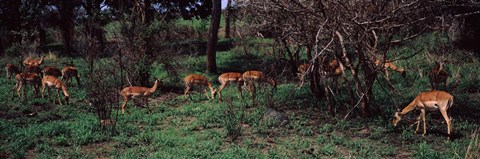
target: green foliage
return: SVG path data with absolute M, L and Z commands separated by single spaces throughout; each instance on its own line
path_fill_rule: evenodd
M 442 158 L 443 155 L 442 155 L 438 152 L 433 149 L 431 145 L 430 145 L 424 141 L 425 142 L 423 142 L 419 144 L 417 149 L 415 153 L 415 158 L 425 159 L 436 158 Z

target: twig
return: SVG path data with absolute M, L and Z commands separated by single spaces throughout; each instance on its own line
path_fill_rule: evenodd
M 355 106 L 345 115 L 344 119 L 346 119 L 353 110 L 358 107 L 358 106 L 363 99 L 363 98 L 365 94 L 363 92 L 361 97 L 362 98 L 360 98 Z
M 133 86 L 130 80 L 129 81 L 128 72 L 126 74 L 125 73 L 126 79 L 130 86 Z

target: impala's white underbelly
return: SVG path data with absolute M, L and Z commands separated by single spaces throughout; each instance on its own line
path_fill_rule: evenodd
M 50 87 L 54 86 L 54 83 L 52 82 L 47 81 L 46 84 Z
M 428 102 L 424 102 L 425 108 L 425 109 L 430 110 L 436 110 L 440 107 L 438 107 L 438 102 L 436 101 L 426 101 Z
M 132 97 L 135 98 L 140 98 L 144 97 L 144 93 L 131 93 Z

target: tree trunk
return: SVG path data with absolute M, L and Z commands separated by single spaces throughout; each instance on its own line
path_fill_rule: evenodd
M 215 73 L 217 72 L 216 59 L 216 50 L 218 37 L 218 32 L 220 23 L 221 11 L 221 0 L 212 0 L 213 5 L 212 6 L 212 14 L 210 27 L 209 32 L 209 39 L 207 45 L 207 51 L 206 53 L 207 57 L 206 66 L 207 71 L 211 73 Z
M 72 45 L 71 43 L 74 32 L 74 6 L 72 1 L 61 1 L 61 8 L 60 8 L 62 23 L 61 21 L 60 27 L 62 31 L 63 42 L 64 44 L 64 54 L 69 55 L 71 55 L 72 51 Z
M 233 0 L 227 0 L 227 3 L 224 18 L 225 16 L 225 38 L 230 38 L 230 31 L 231 15 L 231 1 Z
M 21 21 L 22 23 L 20 11 L 21 1 L 19 0 L 12 0 L 10 3 L 10 1 L 7 3 L 9 7 L 12 7 L 10 17 L 8 17 L 8 23 L 9 23 L 11 28 L 7 31 L 11 31 L 18 32 L 21 30 Z M 13 45 L 11 44 L 20 44 L 22 40 L 22 38 L 20 34 L 12 34 L 12 32 L 10 32 L 9 35 L 10 37 L 6 39 L 9 41 L 7 48 L 11 46 Z M 7 2 L 2 2 L 5 3 Z
M 321 90 L 318 88 L 320 88 L 319 84 L 320 82 L 319 67 L 319 62 L 314 62 L 313 65 L 314 70 L 311 72 L 310 79 L 310 89 L 313 95 L 318 99 L 322 98 L 323 96 Z M 309 45 L 306 50 L 307 54 L 310 58 L 308 59 L 311 59 L 312 47 L 314 46 Z
M 364 96 L 361 102 L 360 107 L 362 114 L 363 117 L 368 117 L 370 113 L 370 101 L 373 101 L 373 90 L 372 88 L 376 78 L 376 72 L 374 67 L 372 63 L 371 65 L 370 63 L 366 56 L 364 52 L 360 51 L 357 51 L 362 66 L 364 71 L 363 70 L 365 80 L 363 80 L 363 83 L 358 85 L 361 87 L 363 86 L 362 91 L 361 91 L 364 95 Z
M 103 29 L 101 28 L 103 24 L 101 23 L 99 18 L 98 17 L 99 13 L 100 15 L 101 9 L 100 11 L 102 1 L 100 0 L 87 0 L 85 5 L 84 7 L 89 18 L 87 22 L 85 23 L 85 27 L 87 31 L 88 37 L 89 35 L 92 39 L 94 39 L 99 43 L 95 43 L 98 48 L 99 52 L 104 52 L 105 48 L 105 40 Z
M 39 30 L 39 48 L 42 53 L 46 53 L 47 52 L 46 45 L 46 33 L 45 29 L 41 26 L 40 25 L 38 32 Z
M 2 40 L 2 37 L 0 37 L 0 56 L 3 56 L 4 54 L 4 48 Z

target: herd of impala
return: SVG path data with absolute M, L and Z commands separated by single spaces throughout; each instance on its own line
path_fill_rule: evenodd
M 39 67 L 43 64 L 44 59 L 44 55 L 39 59 L 26 58 L 23 62 L 24 67 L 23 72 L 16 66 L 12 64 L 6 64 L 5 68 L 8 80 L 10 81 L 13 75 L 15 75 L 15 80 L 16 84 L 12 90 L 16 90 L 18 96 L 21 97 L 21 93 L 20 93 L 27 84 L 31 85 L 34 89 L 34 96 L 38 97 L 39 88 L 41 84 L 42 86 L 41 96 L 44 98 L 44 92 L 46 87 L 50 95 L 50 88 L 52 87 L 56 89 L 56 93 L 59 104 L 63 104 L 60 98 L 60 91 L 62 91 L 64 96 L 64 100 L 68 105 L 69 99 L 69 94 L 66 87 L 65 83 L 68 83 L 72 77 L 76 78 L 78 85 L 80 85 L 80 82 L 78 72 L 76 68 L 72 66 L 65 66 L 61 71 L 56 67 L 50 66 L 46 66 L 43 70 Z M 62 80 L 58 79 L 60 75 Z
M 34 95 L 38 97 L 38 92 L 40 84 L 42 85 L 41 97 L 44 97 L 45 88 L 47 88 L 50 95 L 50 86 L 56 89 L 56 95 L 59 103 L 62 104 L 60 97 L 60 90 L 64 95 L 64 100 L 68 105 L 69 97 L 66 84 L 75 76 L 78 86 L 80 86 L 80 79 L 77 69 L 73 66 L 69 65 L 60 70 L 56 67 L 50 66 L 45 66 L 43 70 L 39 68 L 43 64 L 44 56 L 39 59 L 26 58 L 23 62 L 24 67 L 23 72 L 13 64 L 6 64 L 5 68 L 7 75 L 7 79 L 10 80 L 11 76 L 15 75 L 16 84 L 13 89 L 17 92 L 18 96 L 21 97 L 20 93 L 22 89 L 27 83 L 34 87 Z M 436 62 L 436 66 L 432 68 L 429 74 L 430 83 L 432 87 L 432 91 L 423 92 L 418 95 L 409 105 L 402 110 L 395 113 L 392 123 L 395 127 L 405 114 L 413 110 L 420 110 L 420 115 L 417 119 L 417 127 L 415 131 L 417 133 L 421 121 L 423 121 L 423 135 L 426 135 L 426 126 L 425 111 L 432 111 L 439 110 L 446 121 L 448 135 L 450 136 L 451 132 L 451 120 L 447 114 L 447 110 L 453 105 L 453 96 L 445 91 L 439 91 L 438 87 L 440 83 L 444 83 L 445 89 L 448 74 L 442 63 Z M 255 70 L 250 70 L 243 73 L 237 72 L 229 72 L 221 74 L 218 79 L 221 85 L 217 92 L 206 77 L 198 74 L 192 74 L 188 75 L 183 79 L 185 86 L 184 96 L 188 96 L 191 100 L 190 91 L 195 86 L 201 86 L 208 99 L 214 99 L 218 92 L 219 101 L 222 101 L 222 90 L 230 83 L 237 84 L 238 92 L 238 98 L 242 97 L 242 87 L 243 85 L 253 98 L 255 94 L 255 83 L 265 82 L 270 84 L 276 89 L 276 81 L 264 74 L 263 72 Z M 143 99 L 147 106 L 149 113 L 148 100 L 156 90 L 159 85 L 161 85 L 161 81 L 157 80 L 151 88 L 136 86 L 126 87 L 120 91 L 120 95 L 124 98 L 121 108 L 123 114 L 128 101 L 132 99 Z M 326 78 L 331 78 L 336 88 L 337 86 L 338 77 L 344 74 L 344 69 L 337 59 L 324 62 L 322 72 Z M 387 81 L 389 77 L 388 69 L 398 72 L 405 78 L 405 70 L 396 66 L 392 61 L 384 61 L 376 59 L 375 65 L 385 71 Z M 297 73 L 302 85 L 305 75 L 313 70 L 312 65 L 308 64 L 299 64 Z M 207 91 L 207 87 L 210 91 L 210 97 Z M 61 75 L 61 79 L 57 78 Z

